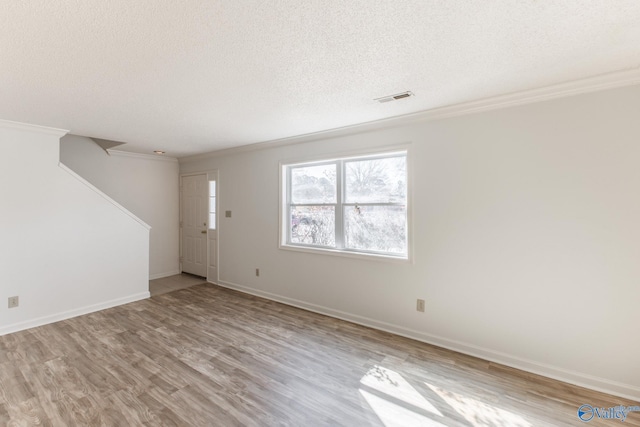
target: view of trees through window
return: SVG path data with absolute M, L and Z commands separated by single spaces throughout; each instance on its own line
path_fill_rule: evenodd
M 288 178 L 286 210 L 289 214 L 287 244 L 329 248 L 351 251 L 378 253 L 402 256 L 407 255 L 407 181 L 406 152 L 371 157 L 341 159 L 320 163 L 287 166 Z

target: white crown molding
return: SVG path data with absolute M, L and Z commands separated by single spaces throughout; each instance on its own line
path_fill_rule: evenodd
M 178 159 L 174 157 L 162 155 L 158 155 L 146 154 L 117 150 L 107 149 L 107 153 L 112 156 L 126 157 L 142 159 L 155 161 L 168 162 L 174 163 L 178 162 Z
M 443 119 L 529 104 L 587 93 L 640 84 L 640 68 L 634 68 L 599 75 L 583 79 L 566 82 L 539 88 L 516 92 L 453 105 L 436 108 L 415 113 L 307 134 L 251 144 L 195 155 L 179 158 L 179 163 L 190 163 L 202 160 L 250 151 L 316 141 L 322 139 L 333 138 L 405 125 L 420 122 Z
M 61 129 L 43 126 L 11 121 L 5 120 L 0 120 L 0 127 L 8 129 L 13 129 L 23 131 L 34 132 L 56 136 L 61 137 L 67 134 L 70 131 Z
M 640 68 L 632 69 L 603 74 L 587 78 L 529 90 L 511 93 L 479 100 L 431 110 L 424 112 L 428 115 L 427 119 L 439 119 L 453 117 L 486 111 L 540 102 L 560 98 L 638 84 L 640 84 Z

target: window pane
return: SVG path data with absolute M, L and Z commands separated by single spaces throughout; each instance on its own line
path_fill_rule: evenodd
M 216 229 L 216 213 L 215 215 L 216 207 L 216 181 L 209 181 L 209 193 L 210 197 L 209 204 L 209 229 Z
M 398 157 L 349 161 L 345 162 L 346 179 L 345 183 L 346 203 L 404 203 L 406 199 L 406 182 L 407 178 L 406 167 L 406 156 Z
M 325 165 L 300 167 L 291 168 L 291 198 L 292 203 L 297 204 L 331 203 L 336 203 L 336 164 L 329 164 Z
M 345 206 L 345 242 L 346 248 L 401 254 L 407 253 L 406 206 L 355 206 Z
M 291 228 L 290 233 L 291 239 L 291 243 L 297 243 L 322 246 L 335 247 L 335 207 L 331 206 L 298 206 L 296 207 L 291 207 Z

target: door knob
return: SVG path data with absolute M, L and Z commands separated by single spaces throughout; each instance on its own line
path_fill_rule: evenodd
M 201 234 L 206 234 L 207 232 L 208 231 L 205 230 L 201 231 Z

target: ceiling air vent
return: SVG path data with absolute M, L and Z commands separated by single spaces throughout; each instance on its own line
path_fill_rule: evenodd
M 379 98 L 374 99 L 374 101 L 376 101 L 380 103 L 384 103 L 410 97 L 415 95 L 410 91 L 405 91 L 407 92 L 404 92 Z

